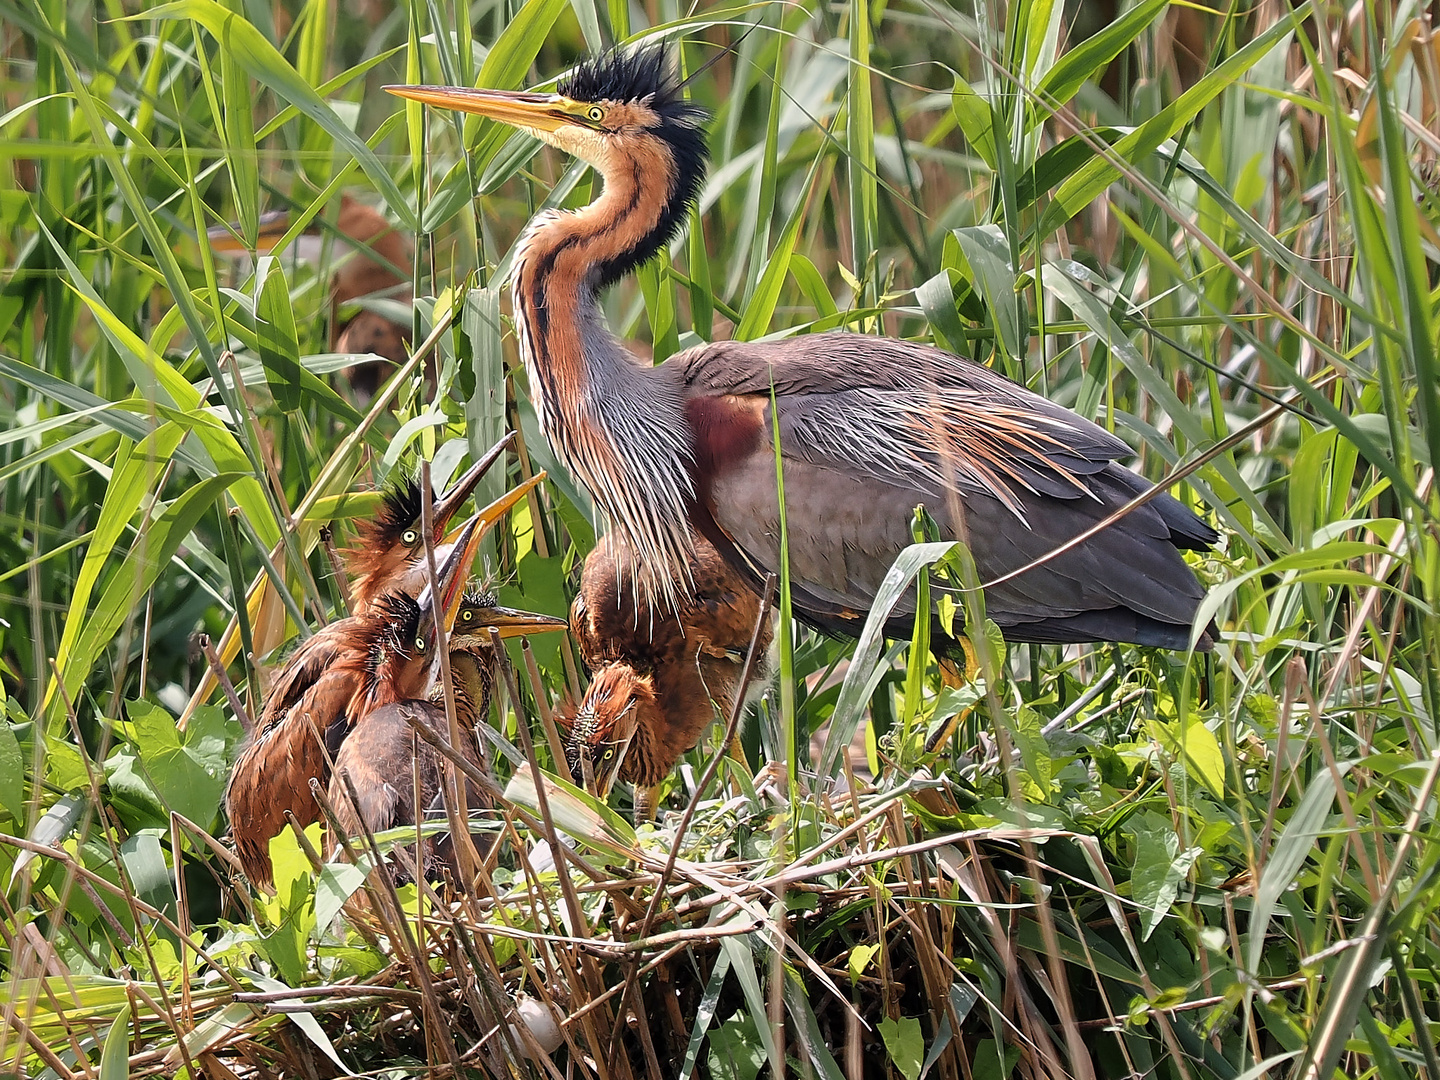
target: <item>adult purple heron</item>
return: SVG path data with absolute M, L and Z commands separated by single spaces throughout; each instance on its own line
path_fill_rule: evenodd
M 986 611 L 1009 639 L 1028 642 L 1118 641 L 1184 650 L 1204 591 L 1179 552 L 1209 547 L 1217 534 L 1175 498 L 1162 492 L 1074 547 L 1042 561 L 1151 487 L 1118 463 L 1131 449 L 1104 429 L 970 360 L 927 345 L 892 338 L 833 332 L 766 342 L 716 342 L 687 350 L 654 367 L 640 362 L 605 327 L 597 295 L 668 245 L 685 221 L 706 173 L 705 111 L 685 99 L 661 47 L 609 52 L 581 64 L 551 94 L 427 86 L 387 87 L 402 98 L 481 115 L 517 127 L 591 164 L 603 178 L 603 193 L 583 209 L 538 214 L 519 241 L 512 282 L 517 337 L 542 427 L 557 456 L 587 488 L 622 541 L 636 552 L 636 587 L 674 606 L 684 594 L 697 531 L 753 582 L 779 567 L 780 515 L 772 432 L 779 428 L 794 610 L 819 628 L 857 634 L 887 569 L 910 540 L 913 510 L 922 503 L 947 535 L 967 540 L 986 590 Z M 893 610 L 888 630 L 908 635 L 914 600 Z M 1200 633 L 1199 648 L 1211 647 L 1212 628 Z

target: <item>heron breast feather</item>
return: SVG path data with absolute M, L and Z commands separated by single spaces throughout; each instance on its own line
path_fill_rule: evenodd
M 693 396 L 685 403 L 685 416 L 692 435 L 697 470 L 702 478 L 711 477 L 727 471 L 737 463 L 756 453 L 762 446 L 766 401 L 754 395 Z

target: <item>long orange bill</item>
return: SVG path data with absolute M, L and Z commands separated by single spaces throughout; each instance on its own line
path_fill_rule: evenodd
M 498 524 L 506 514 L 523 500 L 527 493 L 541 482 L 548 475 L 542 470 L 479 511 L 476 516 L 479 522 L 478 535 L 476 542 Z M 455 543 L 460 530 L 445 537 L 444 544 L 450 545 Z M 448 502 L 451 493 L 447 492 L 442 502 Z M 442 549 L 437 549 L 437 558 L 441 557 Z M 457 485 L 467 478 L 462 477 Z M 441 525 L 436 524 L 437 532 Z M 473 467 L 469 472 L 475 472 Z M 454 513 L 452 508 L 449 513 Z
M 634 731 L 619 743 L 605 745 L 605 750 L 613 754 L 608 759 L 601 754 L 598 768 L 594 766 L 592 757 L 593 779 L 594 787 L 589 789 L 591 793 L 602 799 L 608 798 L 619 776 L 621 767 L 633 741 Z M 596 751 L 588 751 L 593 755 Z
M 567 620 L 546 615 L 497 606 L 466 606 L 463 614 L 467 624 L 476 625 L 488 638 L 488 630 L 493 627 L 501 638 L 511 638 L 546 632 L 564 630 L 568 625 Z
M 445 109 L 473 113 L 516 127 L 539 133 L 551 133 L 566 125 L 585 124 L 584 107 L 561 95 L 549 93 L 513 92 L 458 87 L 389 85 L 383 88 L 394 95 Z
M 438 620 L 443 618 L 447 633 L 452 629 L 465 594 L 464 587 L 481 538 L 480 515 L 476 513 L 458 531 L 457 540 L 437 568 L 435 582 L 426 585 L 417 600 L 421 611 L 422 633 L 432 646 L 438 639 Z
M 435 541 L 439 543 L 450 520 L 469 497 L 479 482 L 501 457 L 515 437 L 515 432 L 509 432 L 458 478 L 442 496 L 433 503 L 432 513 Z M 450 543 L 452 538 L 444 538 Z

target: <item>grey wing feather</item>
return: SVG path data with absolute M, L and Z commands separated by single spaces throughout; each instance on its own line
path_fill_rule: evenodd
M 914 485 L 929 493 L 986 491 L 1020 515 L 1013 491 L 1031 491 L 1057 498 L 1087 497 L 1084 479 L 1131 452 L 1127 445 L 1098 426 L 979 365 L 936 348 L 894 339 L 836 332 L 763 343 L 725 342 L 693 350 L 670 362 L 684 365 L 686 382 L 693 393 L 770 395 L 772 382 L 781 404 L 781 438 L 796 456 L 817 463 L 835 461 L 866 470 L 878 480 Z
M 992 581 L 1035 561 L 1093 526 L 1151 485 L 1114 462 L 1131 450 L 1102 428 L 978 365 L 937 349 L 892 339 L 833 333 L 758 344 L 732 342 L 703 347 L 675 357 L 691 393 L 776 395 L 786 475 L 792 575 L 802 589 L 801 606 L 820 625 L 854 632 L 896 554 L 909 543 L 912 508 L 922 502 L 948 535 L 967 537 L 982 581 Z M 987 612 L 1013 639 L 1044 641 L 1121 640 L 1183 648 L 1203 591 L 1176 548 L 1205 548 L 1217 538 L 1212 529 L 1171 496 L 1161 493 L 1076 549 L 986 591 Z M 778 504 L 771 455 L 758 453 L 727 469 L 712 481 L 710 508 L 717 526 L 752 572 L 778 566 Z M 901 604 L 896 625 L 913 617 Z

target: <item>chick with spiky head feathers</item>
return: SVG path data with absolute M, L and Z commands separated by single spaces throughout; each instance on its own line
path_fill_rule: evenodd
M 635 785 L 637 819 L 653 814 L 656 788 L 672 770 L 682 754 L 696 745 L 714 718 L 727 719 L 733 707 L 759 613 L 759 599 L 707 541 L 698 538 L 689 570 L 693 591 L 677 610 L 652 605 L 629 587 L 636 555 L 613 534 L 604 537 L 586 560 L 579 592 L 570 611 L 570 628 L 593 679 L 581 703 L 561 710 L 568 765 L 579 783 L 604 796 L 617 778 Z M 761 629 L 761 655 L 772 637 L 768 621 Z
M 1209 649 L 1219 630 L 1193 625 L 1205 593 L 1180 551 L 1208 549 L 1218 535 L 1185 506 L 1118 463 L 1133 451 L 1112 433 L 970 359 L 912 341 L 842 332 L 699 345 L 652 367 L 636 358 L 605 327 L 598 293 L 667 245 L 690 211 L 704 175 L 704 113 L 687 101 L 660 48 L 606 53 L 581 65 L 551 93 L 436 87 L 388 87 L 407 99 L 479 114 L 524 130 L 591 164 L 603 176 L 603 190 L 591 205 L 569 212 L 546 210 L 531 223 L 520 242 L 512 279 L 516 334 L 543 430 L 557 457 L 589 491 L 616 534 L 634 552 L 632 585 L 664 606 L 678 607 L 689 590 L 694 533 L 700 533 L 754 587 L 780 566 L 777 464 L 783 464 L 791 594 L 795 613 L 823 630 L 858 636 L 888 569 L 909 544 L 915 507 L 923 505 L 945 536 L 966 539 L 985 589 L 986 613 L 1010 640 L 1046 643 L 1113 641 L 1180 649 Z M 893 608 L 887 632 L 908 638 L 917 602 L 914 590 Z M 936 640 L 960 647 L 936 621 Z
M 418 479 L 407 479 L 382 491 L 380 509 L 374 518 L 357 521 L 357 539 L 344 553 L 345 571 L 351 582 L 351 612 L 362 615 L 379 596 L 398 591 L 417 597 L 425 581 L 425 538 L 423 534 L 423 495 Z M 432 539 L 437 565 L 445 559 L 458 533 L 446 536 L 448 524 L 515 437 L 513 433 L 505 436 L 453 483 L 447 491 L 432 502 Z M 480 535 L 485 533 L 526 495 L 543 474 L 515 487 L 480 512 Z

